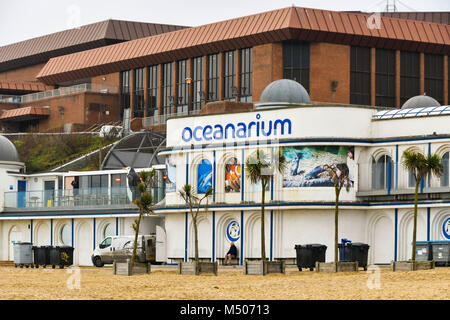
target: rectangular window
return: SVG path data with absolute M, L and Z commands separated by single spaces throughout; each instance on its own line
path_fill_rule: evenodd
M 375 86 L 376 100 L 375 104 L 378 106 L 396 107 L 396 83 L 395 79 L 396 71 L 396 54 L 394 50 L 376 49 L 376 75 Z
M 130 87 L 131 79 L 131 72 L 129 71 L 124 71 L 120 73 L 120 114 L 121 120 L 123 117 L 123 113 L 124 109 L 130 108 L 130 91 L 131 85 Z
M 189 88 L 187 81 L 188 73 L 188 59 L 182 60 L 177 62 L 177 114 L 187 114 L 188 110 Z
M 443 90 L 444 86 L 444 56 L 436 54 L 425 54 L 424 59 L 424 70 L 425 90 L 426 95 L 431 97 L 435 99 L 442 105 L 444 104 L 444 94 Z
M 193 93 L 192 102 L 193 110 L 201 110 L 204 101 L 203 82 L 203 57 L 192 58 L 192 95 Z
M 252 48 L 240 49 L 240 66 L 239 70 L 240 72 L 239 76 L 240 82 L 239 94 L 241 102 L 252 102 Z
M 156 65 L 154 66 L 149 66 L 148 69 L 148 89 L 147 87 L 148 93 L 147 116 L 149 117 L 158 115 L 158 85 L 159 81 L 158 76 L 158 66 Z
M 364 47 L 351 47 L 350 62 L 350 104 L 371 105 L 371 49 Z
M 410 98 L 414 96 L 420 95 L 420 54 L 415 52 L 401 51 L 400 68 L 400 94 L 401 106 Z
M 140 69 L 135 69 L 134 74 L 134 89 L 133 96 L 134 100 L 133 104 L 133 117 L 144 117 L 144 93 L 145 89 L 144 82 L 144 75 L 145 69 L 143 68 L 138 68 Z
M 163 114 L 171 114 L 172 112 L 172 106 L 174 102 L 173 91 L 173 64 L 171 63 L 167 63 L 163 65 L 162 84 L 163 85 L 162 89 L 163 93 L 162 102 Z
M 217 101 L 219 97 L 218 95 L 219 85 L 219 54 L 207 55 L 207 102 L 213 101 Z
M 309 42 L 297 41 L 294 40 L 290 41 L 283 41 L 283 78 L 288 79 L 294 80 L 298 82 L 309 92 L 310 70 L 310 46 Z
M 236 68 L 235 55 L 235 51 L 228 51 L 223 53 L 223 100 L 234 100 L 237 93 L 235 84 L 236 78 Z

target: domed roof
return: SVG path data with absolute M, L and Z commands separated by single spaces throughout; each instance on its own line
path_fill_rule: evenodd
M 275 102 L 296 103 L 310 103 L 310 98 L 308 93 L 304 87 L 299 83 L 293 80 L 285 79 L 280 79 L 282 80 L 277 80 L 269 84 L 263 91 L 260 98 L 260 103 L 271 103 Z
M 413 97 L 409 99 L 402 105 L 401 109 L 417 108 L 424 107 L 431 107 L 440 106 L 440 103 L 433 98 L 429 96 L 425 95 L 419 95 Z
M 19 156 L 16 148 L 12 142 L 4 136 L 0 135 L 0 161 L 20 162 Z

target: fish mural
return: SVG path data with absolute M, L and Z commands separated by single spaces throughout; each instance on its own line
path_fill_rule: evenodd
M 205 159 L 204 158 L 198 167 L 197 191 L 199 193 L 206 193 L 207 190 L 211 187 L 212 187 L 212 166 L 210 161 Z
M 348 168 L 351 186 L 353 186 L 354 176 L 355 176 L 356 164 L 354 160 L 354 147 L 342 146 L 306 146 L 302 147 L 287 147 L 283 149 L 283 153 L 286 159 L 287 165 L 287 169 L 283 175 L 283 187 L 287 188 L 292 187 L 334 187 L 333 181 L 325 169 L 325 165 L 336 165 L 338 169 L 344 170 Z
M 231 158 L 225 165 L 225 191 L 226 193 L 235 192 L 240 192 L 241 180 L 241 166 L 236 158 Z

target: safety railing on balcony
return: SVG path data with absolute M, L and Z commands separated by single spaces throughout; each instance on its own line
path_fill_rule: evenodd
M 114 187 L 110 188 L 91 188 L 75 189 L 53 190 L 47 190 L 15 192 L 5 192 L 4 197 L 4 208 L 24 208 L 37 209 L 57 207 L 57 208 L 72 207 L 94 207 L 117 206 L 129 205 L 134 206 L 134 200 L 139 196 L 139 192 L 136 188 L 120 187 Z M 165 191 L 163 187 L 155 187 L 151 189 L 155 204 L 164 199 L 165 195 Z
M 0 102 L 15 103 L 26 103 L 46 98 L 61 96 L 77 93 L 88 92 L 105 93 L 109 93 L 118 94 L 118 88 L 113 86 L 109 86 L 101 84 L 83 83 L 85 84 L 81 84 L 67 87 L 62 87 L 57 89 L 29 94 L 20 96 L 0 97 Z
M 166 114 L 158 115 L 142 118 L 142 126 L 145 127 L 149 127 L 157 125 L 165 124 L 168 118 L 175 117 L 187 116 L 192 115 L 196 115 L 201 111 L 199 110 L 192 110 L 188 112 L 182 112 Z

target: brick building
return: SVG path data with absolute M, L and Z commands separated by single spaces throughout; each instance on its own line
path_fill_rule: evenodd
M 379 106 L 398 108 L 409 98 L 424 93 L 435 98 L 441 104 L 448 104 L 449 78 L 450 28 L 445 19 L 406 14 L 393 17 L 383 14 L 378 21 L 372 21 L 370 14 L 354 12 L 341 12 L 295 7 L 281 9 L 190 28 L 179 28 L 156 34 L 138 34 L 129 41 L 89 48 L 85 47 L 72 53 L 54 56 L 48 61 L 37 61 L 34 65 L 23 68 L 23 74 L 34 75 L 33 80 L 49 86 L 60 87 L 88 82 L 88 83 L 118 87 L 115 104 L 104 103 L 100 94 L 96 100 L 82 106 L 74 104 L 70 109 L 81 109 L 86 111 L 64 113 L 64 120 L 58 111 L 63 102 L 48 103 L 52 112 L 42 120 L 38 120 L 40 130 L 55 128 L 67 123 L 87 123 L 97 118 L 97 122 L 120 120 L 124 109 L 131 108 L 133 130 L 144 127 L 163 131 L 167 117 L 198 113 L 206 103 L 219 101 L 258 102 L 262 90 L 272 81 L 284 78 L 296 80 L 307 89 L 312 101 Z M 1 106 L 2 110 L 28 106 L 23 104 L 17 105 Z M 96 117 L 96 113 L 107 108 L 109 112 Z M 21 73 L 17 71 L 9 71 L 9 76 Z M 90 107 L 90 103 L 106 107 Z M 0 68 L 0 80 L 4 73 Z M 9 119 L 1 117 L 3 123 Z
M 25 131 L 33 127 L 37 128 L 41 131 L 60 129 L 65 125 L 77 124 L 82 125 L 91 125 L 98 122 L 109 122 L 119 119 L 118 76 L 81 78 L 54 85 L 47 85 L 36 78 L 38 74 L 50 59 L 60 56 L 88 50 L 181 29 L 186 27 L 178 26 L 115 20 L 108 20 L 95 23 L 0 47 L 0 107 L 2 128 L 14 131 Z

